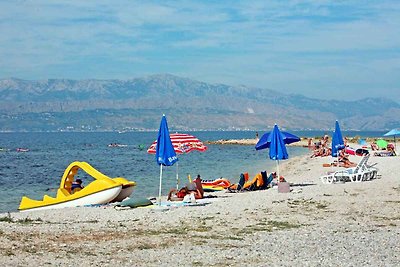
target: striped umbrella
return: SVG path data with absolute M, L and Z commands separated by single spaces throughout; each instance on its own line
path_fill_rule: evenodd
M 176 153 L 181 154 L 185 154 L 195 150 L 202 152 L 206 151 L 208 147 L 204 145 L 199 139 L 192 135 L 179 133 L 173 133 L 175 134 L 170 134 L 170 138 L 173 146 Z M 150 154 L 156 154 L 157 140 L 155 140 L 148 149 L 147 152 Z M 179 189 L 179 184 L 178 165 L 178 161 L 177 163 L 177 189 Z
M 192 135 L 187 134 L 175 133 L 174 134 L 170 134 L 170 138 L 174 148 L 175 152 L 179 154 L 183 154 L 188 153 L 194 150 L 200 151 L 203 152 L 207 150 L 207 148 L 199 139 Z M 156 151 L 157 141 L 156 139 L 148 149 L 147 152 L 150 154 L 155 154 Z

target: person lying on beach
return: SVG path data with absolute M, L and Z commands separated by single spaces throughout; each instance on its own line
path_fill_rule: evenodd
M 172 201 L 182 201 L 185 197 L 187 195 L 194 194 L 195 199 L 201 199 L 203 198 L 199 190 L 198 189 L 194 190 L 190 190 L 186 187 L 184 187 L 178 190 L 174 189 L 172 189 L 170 190 L 167 200 Z
M 374 156 L 379 156 L 383 157 L 390 156 L 396 156 L 396 152 L 395 152 L 394 148 L 393 148 L 389 146 L 388 145 L 387 151 L 376 152 L 375 151 Z
M 204 196 L 204 191 L 201 184 L 201 179 L 199 174 L 195 180 L 179 190 L 173 189 L 171 189 L 168 195 L 168 200 L 173 201 L 181 201 L 187 195 L 194 194 L 195 199 L 202 199 Z

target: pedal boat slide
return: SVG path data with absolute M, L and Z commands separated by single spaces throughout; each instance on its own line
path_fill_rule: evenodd
M 77 162 L 77 161 L 70 164 L 66 169 L 61 179 L 60 187 L 57 190 L 56 198 L 46 195 L 43 196 L 43 200 L 35 200 L 31 199 L 26 196 L 23 196 L 18 210 L 21 211 L 35 210 L 56 209 L 68 207 L 74 207 L 88 205 L 105 204 L 111 202 L 119 202 L 131 195 L 131 194 L 136 183 L 128 180 L 122 177 L 111 178 L 98 171 L 86 162 Z M 79 169 L 81 169 L 95 179 L 95 180 L 79 191 L 71 194 L 71 186 Z

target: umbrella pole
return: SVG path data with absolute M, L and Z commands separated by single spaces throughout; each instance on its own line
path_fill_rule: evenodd
M 160 164 L 160 177 L 159 192 L 159 196 L 158 203 L 159 201 L 159 206 L 161 206 L 161 200 L 162 184 L 162 164 Z
M 277 183 L 281 182 L 280 181 L 279 168 L 279 160 L 276 160 L 277 166 Z
M 179 162 L 176 162 L 176 181 L 177 185 L 176 183 L 176 189 L 179 190 L 179 179 L 178 168 Z

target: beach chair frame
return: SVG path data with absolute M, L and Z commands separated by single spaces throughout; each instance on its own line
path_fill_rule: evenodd
M 364 155 L 356 167 L 348 168 L 344 170 L 335 171 L 326 175 L 321 176 L 321 181 L 326 184 L 350 182 L 356 182 L 367 181 L 376 178 L 377 176 L 378 169 L 367 164 L 370 155 L 368 154 Z

